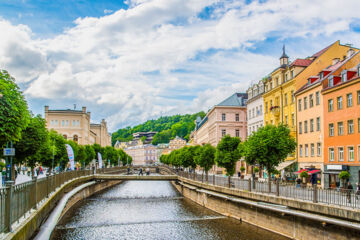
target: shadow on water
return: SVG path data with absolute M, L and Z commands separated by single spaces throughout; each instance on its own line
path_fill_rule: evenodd
M 169 182 L 159 181 L 128 181 L 93 196 L 75 205 L 63 218 L 54 231 L 52 240 L 65 239 L 178 239 L 237 239 L 246 240 L 287 239 L 280 236 L 253 226 L 225 217 L 194 203 L 190 200 L 183 198 Z

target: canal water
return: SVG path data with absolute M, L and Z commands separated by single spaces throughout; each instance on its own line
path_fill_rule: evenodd
M 79 203 L 68 212 L 57 226 L 52 236 L 52 240 L 65 239 L 73 240 L 82 239 L 90 240 L 107 239 L 169 239 L 173 240 L 182 239 L 192 239 L 196 240 L 207 239 L 220 239 L 261 240 L 272 239 L 281 240 L 286 238 L 236 220 L 225 217 L 196 204 L 189 200 L 182 197 L 169 182 L 161 181 L 128 181 L 93 196 Z

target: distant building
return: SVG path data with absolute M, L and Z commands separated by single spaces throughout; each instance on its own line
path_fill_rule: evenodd
M 135 132 L 137 133 L 133 133 L 133 140 L 139 140 L 143 138 L 144 136 L 145 138 L 146 139 L 142 142 L 145 144 L 150 144 L 152 142 L 154 135 L 158 132 Z
M 86 107 L 82 107 L 82 110 L 50 110 L 48 106 L 45 106 L 45 113 L 46 127 L 50 130 L 52 129 L 63 135 L 64 139 L 69 139 L 74 141 L 81 145 L 85 145 L 97 143 L 104 147 L 107 146 L 111 146 L 111 136 L 108 132 L 106 123 L 104 118 L 100 124 L 91 124 L 90 121 L 91 113 L 86 111 Z
M 187 143 L 186 140 L 183 139 L 177 136 L 175 138 L 169 141 L 169 148 L 170 150 L 179 149 L 185 146 L 186 146 Z
M 134 166 L 143 165 L 151 165 L 159 162 L 159 158 L 160 154 L 159 153 L 159 149 L 155 146 L 151 144 L 147 144 L 143 145 L 139 145 L 126 148 L 124 150 L 128 155 L 132 157 L 133 160 L 132 163 Z
M 252 85 L 247 91 L 248 96 L 247 105 L 247 119 L 248 135 L 251 135 L 251 133 L 256 131 L 261 127 L 264 125 L 263 101 L 263 99 L 262 95 L 265 91 L 265 82 L 264 80 L 260 80 L 257 84 Z

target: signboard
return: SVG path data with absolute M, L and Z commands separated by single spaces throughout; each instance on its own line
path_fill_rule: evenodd
M 65 145 L 69 159 L 70 165 L 71 170 L 74 170 L 75 169 L 74 158 L 74 153 L 72 148 L 69 144 L 65 144 Z
M 6 156 L 15 156 L 15 148 L 4 148 L 3 155 Z
M 102 157 L 100 152 L 98 152 L 98 158 L 99 164 L 99 168 L 102 168 Z
M 342 170 L 343 169 L 342 165 L 327 165 L 327 170 Z

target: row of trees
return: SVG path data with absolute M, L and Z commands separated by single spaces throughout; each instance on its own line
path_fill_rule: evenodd
M 194 169 L 198 166 L 202 168 L 206 174 L 206 179 L 207 181 L 208 172 L 215 164 L 220 167 L 224 168 L 226 171 L 226 175 L 229 176 L 229 185 L 230 183 L 230 178 L 235 172 L 236 162 L 243 158 L 247 164 L 260 166 L 266 169 L 269 176 L 277 172 L 276 167 L 287 158 L 287 156 L 295 151 L 296 143 L 293 137 L 290 136 L 290 131 L 288 127 L 284 125 L 275 126 L 273 125 L 267 125 L 251 135 L 243 142 L 237 137 L 224 136 L 218 144 L 216 148 L 208 144 L 201 146 L 189 146 L 173 151 L 168 155 L 163 155 L 159 158 L 162 163 L 178 167 L 190 168 Z
M 82 146 L 73 141 L 64 139 L 64 137 L 56 132 L 47 130 L 45 120 L 39 115 L 34 116 L 28 109 L 27 103 L 15 80 L 8 72 L 1 70 L 0 73 L 0 150 L 12 142 L 16 151 L 16 155 L 14 159 L 14 164 L 25 164 L 33 169 L 37 163 L 38 164 L 49 167 L 56 166 L 61 166 L 62 169 L 65 169 L 68 163 L 68 158 L 65 144 L 71 145 L 73 149 L 75 157 L 75 161 L 79 162 L 83 166 L 88 165 L 91 161 L 97 157 L 97 153 L 100 152 L 104 160 L 104 164 L 107 165 L 109 160 L 111 165 L 117 165 L 120 160 L 124 166 L 133 160 L 122 150 L 117 150 L 112 147 L 102 147 L 98 144 Z

